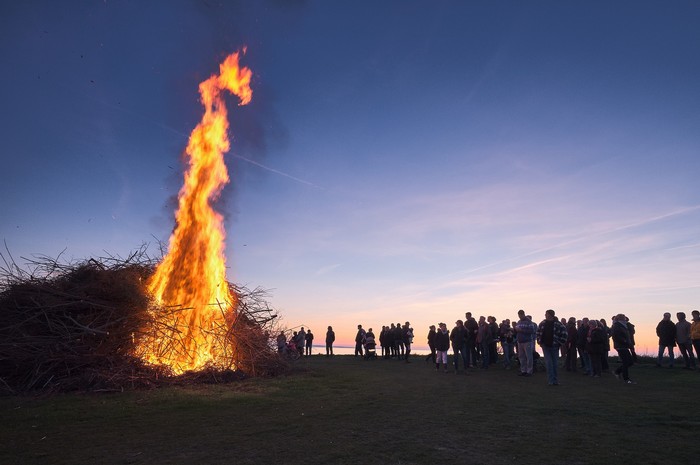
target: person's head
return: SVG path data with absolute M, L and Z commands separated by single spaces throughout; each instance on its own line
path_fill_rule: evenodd
M 447 330 L 447 326 L 446 323 L 439 323 L 439 327 L 442 331 L 446 331 Z
M 457 327 L 461 327 L 463 326 L 463 322 L 462 320 L 458 320 L 455 322 L 455 326 Z
M 671 318 L 671 314 L 668 312 L 667 312 L 663 314 L 663 319 L 666 320 L 670 320 Z
M 574 325 L 576 324 L 576 320 L 575 317 L 570 317 L 568 321 L 569 326 L 570 325 Z
M 431 330 L 435 330 L 436 329 L 435 325 L 430 325 L 429 329 Z
M 696 310 L 693 310 L 691 313 L 693 320 L 700 320 L 700 311 Z
M 676 316 L 677 316 L 678 321 L 681 322 L 686 320 L 686 314 L 683 312 L 678 312 Z
M 332 331 L 332 326 L 328 326 L 328 331 Z
M 548 309 L 545 313 L 545 318 L 550 321 L 555 319 L 555 311 L 552 309 Z
M 357 327 L 358 331 L 360 329 L 362 329 L 362 325 L 360 324 L 358 324 Z
M 524 310 L 520 309 L 517 313 L 520 319 L 521 319 L 525 318 L 525 314 Z
M 372 328 L 370 328 L 369 327 L 368 332 L 373 332 Z
M 628 320 L 628 318 L 623 314 L 621 313 L 617 315 L 617 321 L 621 322 L 622 323 L 626 323 Z
M 484 316 L 480 316 L 479 319 L 479 323 L 482 324 L 486 322 L 486 318 Z
M 304 331 L 304 327 L 301 327 L 300 330 L 301 331 L 303 332 Z
M 588 317 L 584 317 L 583 319 L 582 317 L 581 324 L 583 326 L 588 326 L 589 320 L 589 318 Z

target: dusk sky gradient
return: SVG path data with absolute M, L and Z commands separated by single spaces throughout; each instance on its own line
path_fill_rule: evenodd
M 46 1 L 0 2 L 2 181 L 0 185 L 0 235 L 18 264 L 36 254 L 79 259 L 109 254 L 124 256 L 147 241 L 156 256 L 158 239 L 166 242 L 174 224 L 174 199 L 181 185 L 183 153 L 189 134 L 202 116 L 197 84 L 215 73 L 224 57 L 246 45 L 242 64 L 253 70 L 253 102 L 240 108 L 235 97 L 228 97 L 232 147 L 226 158 L 232 180 L 216 207 L 226 216 L 228 280 L 271 290 L 270 301 L 289 327 L 311 326 L 320 343 L 327 325 L 334 325 L 341 343 L 351 343 L 357 323 L 379 330 L 383 324 L 410 321 L 422 346 L 428 326 L 443 321 L 451 327 L 465 312 L 514 319 L 520 307 L 540 321 L 549 307 L 562 316 L 605 318 L 622 311 L 637 325 L 639 351 L 655 350 L 654 328 L 664 313 L 700 308 L 700 3 L 679 1 L 562 2 L 340 1 Z

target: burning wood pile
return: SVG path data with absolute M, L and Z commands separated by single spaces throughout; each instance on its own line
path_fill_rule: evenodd
M 22 271 L 11 259 L 7 262 L 0 290 L 0 390 L 15 392 L 37 389 L 118 389 L 153 385 L 168 381 L 206 377 L 216 379 L 236 373 L 259 375 L 277 371 L 283 366 L 270 345 L 269 332 L 276 316 L 264 300 L 265 292 L 231 285 L 226 278 L 225 233 L 222 215 L 211 208 L 229 179 L 223 155 L 230 148 L 225 91 L 237 96 L 243 106 L 251 101 L 251 69 L 239 65 L 240 53 L 232 53 L 219 65 L 219 72 L 199 84 L 199 92 L 204 111 L 201 121 L 192 132 L 186 150 L 187 165 L 175 215 L 176 225 L 170 238 L 168 252 L 157 265 L 141 250 L 124 260 L 111 257 L 74 264 L 61 264 L 57 260 L 41 259 L 31 262 L 32 271 Z
M 226 327 L 208 331 L 228 353 L 194 371 L 181 371 L 168 366 L 150 363 L 143 358 L 143 341 L 161 339 L 171 353 L 186 349 L 176 337 L 166 340 L 161 338 L 163 334 L 181 334 L 158 316 L 165 312 L 176 315 L 188 309 L 157 307 L 145 286 L 154 271 L 155 262 L 141 249 L 125 259 L 109 257 L 68 264 L 46 257 L 36 259 L 28 264 L 30 271 L 23 271 L 12 262 L 6 262 L 0 274 L 0 393 L 12 394 L 30 391 L 66 391 L 75 390 L 108 391 L 154 387 L 167 384 L 226 382 L 248 376 L 264 376 L 283 372 L 287 368 L 270 344 L 270 335 L 276 332 L 277 313 L 267 305 L 265 291 L 260 289 L 251 290 L 228 283 L 231 293 L 237 296 L 235 310 L 226 313 L 236 316 Z

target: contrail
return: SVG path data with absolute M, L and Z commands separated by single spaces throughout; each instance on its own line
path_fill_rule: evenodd
M 89 94 L 81 92 L 83 96 L 100 104 L 121 112 L 129 114 L 167 131 L 180 136 L 187 140 L 189 135 L 160 122 L 143 114 L 141 114 L 125 107 L 120 106 Z M 313 183 L 291 175 L 267 166 L 240 155 L 234 155 L 233 156 L 258 167 L 271 172 L 288 178 L 295 181 L 318 189 L 325 190 L 324 188 Z
M 243 156 L 234 154 L 233 157 L 240 159 L 254 165 L 271 172 L 284 176 L 293 180 L 319 189 L 324 190 L 324 188 L 313 183 L 293 176 L 275 169 L 269 167 L 247 158 Z
M 486 269 L 542 253 L 574 244 L 590 238 L 597 237 L 634 228 L 676 216 L 684 214 L 700 209 L 700 205 L 680 208 L 667 213 L 662 214 L 604 230 L 581 236 L 573 239 L 549 246 L 533 250 L 529 252 L 505 259 L 480 266 L 464 271 L 452 273 L 446 276 L 470 274 Z

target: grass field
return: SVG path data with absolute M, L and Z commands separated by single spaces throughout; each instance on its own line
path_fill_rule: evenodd
M 700 407 L 697 403 L 700 373 L 678 369 L 656 368 L 651 364 L 638 364 L 630 370 L 636 385 L 624 385 L 609 373 L 598 379 L 560 370 L 560 386 L 547 386 L 545 372 L 526 379 L 516 376 L 516 371 L 495 367 L 458 374 L 438 372 L 418 356 L 409 364 L 393 360 L 366 361 L 349 356 L 313 356 L 298 362 L 292 375 L 270 379 L 253 379 L 225 385 L 209 385 L 109 394 L 66 394 L 47 397 L 0 397 L 3 421 L 0 427 L 0 463 L 5 464 L 402 464 L 643 464 L 697 464 L 697 439 L 700 432 Z

